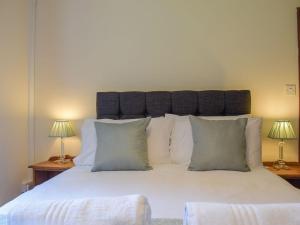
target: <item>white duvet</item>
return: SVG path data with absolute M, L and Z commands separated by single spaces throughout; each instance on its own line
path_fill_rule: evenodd
M 182 165 L 170 164 L 155 165 L 153 170 L 147 171 L 126 171 L 90 172 L 90 167 L 75 167 L 57 176 L 45 183 L 22 195 L 0 208 L 0 215 L 6 213 L 10 208 L 19 202 L 26 201 L 32 202 L 42 200 L 69 199 L 110 196 L 118 196 L 136 194 L 140 194 L 147 197 L 151 208 L 153 218 L 178 218 L 182 219 L 184 214 L 184 207 L 186 202 L 252 203 L 274 203 L 295 202 L 300 203 L 300 191 L 292 186 L 282 179 L 261 167 L 255 169 L 250 172 L 218 171 L 209 171 L 203 172 L 187 171 Z

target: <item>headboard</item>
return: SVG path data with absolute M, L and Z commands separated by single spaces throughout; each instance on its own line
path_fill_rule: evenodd
M 170 113 L 180 115 L 192 115 L 215 116 L 250 114 L 251 112 L 251 95 L 249 90 L 233 90 L 227 91 L 210 90 L 206 91 L 175 91 L 171 92 L 167 91 L 137 92 L 98 92 L 96 106 L 98 119 L 108 118 L 113 119 L 124 119 L 141 118 L 149 116 L 154 117 L 164 116 L 165 113 Z

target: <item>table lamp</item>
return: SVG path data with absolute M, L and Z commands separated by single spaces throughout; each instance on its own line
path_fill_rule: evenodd
M 65 163 L 69 161 L 65 159 L 64 150 L 64 138 L 69 137 L 75 136 L 71 123 L 69 120 L 56 120 L 53 125 L 49 135 L 49 137 L 60 137 L 61 139 L 61 148 L 60 159 L 56 161 L 60 163 Z
M 283 147 L 285 143 L 284 141 L 286 140 L 295 139 L 296 137 L 291 122 L 287 120 L 279 120 L 274 122 L 272 127 L 268 135 L 269 138 L 274 139 L 278 139 L 280 140 L 278 144 L 279 148 L 279 159 L 273 163 L 273 167 L 277 169 L 288 169 L 288 167 L 283 159 Z

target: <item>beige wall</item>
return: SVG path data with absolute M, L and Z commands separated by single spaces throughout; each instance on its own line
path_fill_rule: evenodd
M 37 15 L 37 43 L 36 104 L 36 160 L 46 159 L 50 155 L 57 153 L 59 146 L 58 140 L 47 138 L 52 118 L 66 118 L 76 120 L 77 129 L 82 119 L 88 117 L 95 117 L 95 92 L 101 90 L 111 90 L 124 91 L 128 90 L 237 89 L 251 89 L 253 99 L 253 115 L 265 117 L 264 136 L 265 137 L 273 119 L 287 118 L 292 120 L 297 129 L 298 89 L 296 96 L 286 96 L 284 84 L 298 84 L 297 55 L 296 6 L 300 6 L 300 0 L 217 0 L 212 1 L 200 0 L 39 0 Z M 265 160 L 274 160 L 277 156 L 277 143 L 264 138 L 263 155 Z M 297 141 L 289 141 L 287 151 L 287 160 L 297 161 Z M 73 154 L 78 153 L 80 142 L 78 138 L 69 138 L 66 144 L 67 152 Z
M 0 205 L 19 194 L 21 190 L 21 185 L 23 180 L 26 176 L 27 156 L 28 155 L 27 140 L 27 72 L 28 16 L 28 2 L 23 0 L 0 0 L 0 25 L 1 29 L 0 34 L 0 76 L 1 80 L 0 85 L 0 149 Z

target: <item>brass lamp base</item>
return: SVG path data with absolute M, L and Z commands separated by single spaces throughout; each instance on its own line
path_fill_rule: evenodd
M 273 163 L 273 167 L 278 170 L 283 169 L 288 170 L 289 168 L 284 160 L 278 160 Z
M 59 159 L 54 161 L 55 163 L 62 164 L 67 163 L 71 161 L 71 159 L 61 158 Z

